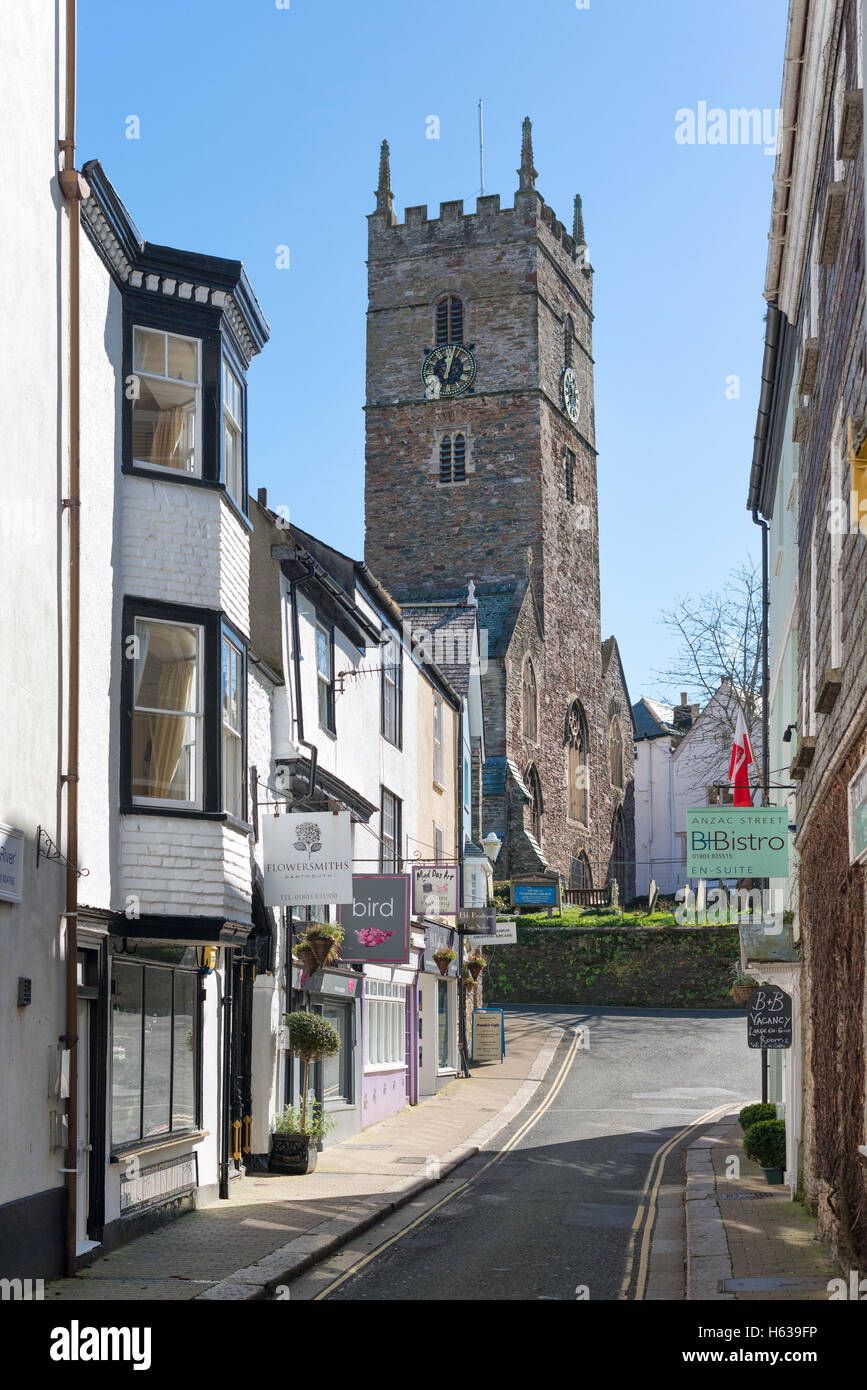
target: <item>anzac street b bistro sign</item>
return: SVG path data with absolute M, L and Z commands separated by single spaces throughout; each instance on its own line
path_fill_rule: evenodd
M 701 807 L 686 809 L 687 876 L 704 880 L 718 878 L 783 878 L 788 876 L 788 810 L 784 807 L 731 808 Z

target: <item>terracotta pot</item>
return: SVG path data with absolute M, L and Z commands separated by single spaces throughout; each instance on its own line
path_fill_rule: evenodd
M 314 974 L 318 967 L 316 958 L 312 949 L 308 946 L 304 946 L 296 949 L 295 954 L 302 967 L 307 975 Z
M 330 938 L 314 938 L 308 938 L 309 948 L 315 959 L 317 968 L 321 968 L 325 964 L 334 948 L 336 943 Z
M 447 974 L 451 961 L 449 958 L 435 957 L 435 962 L 440 971 L 441 975 L 445 976 Z
M 747 1003 L 756 986 L 752 985 L 736 985 L 730 991 L 730 995 L 739 1007 L 744 1007 Z
M 483 968 L 482 962 L 470 960 L 468 963 L 467 967 L 474 981 L 477 980 Z

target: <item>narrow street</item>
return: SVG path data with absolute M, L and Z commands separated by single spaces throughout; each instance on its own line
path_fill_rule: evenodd
M 633 1229 L 654 1155 L 684 1129 L 721 1107 L 752 1099 L 759 1088 L 757 1061 L 743 1048 L 743 1019 L 713 1012 L 551 1009 L 510 1011 L 567 1029 L 544 1084 L 527 1108 L 496 1139 L 489 1149 L 457 1170 L 453 1176 L 289 1286 L 290 1299 L 423 1300 L 620 1299 L 630 1256 Z M 667 1159 L 664 1177 L 680 1181 L 684 1147 L 678 1142 Z M 625 1296 L 635 1297 L 634 1269 Z M 700 1127 L 684 1137 L 684 1144 L 701 1132 Z

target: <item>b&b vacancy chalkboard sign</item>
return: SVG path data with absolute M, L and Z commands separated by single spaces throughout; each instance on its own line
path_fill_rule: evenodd
M 762 985 L 751 994 L 747 1006 L 748 1047 L 754 1049 L 786 1049 L 792 1046 L 792 999 L 786 992 L 776 986 Z

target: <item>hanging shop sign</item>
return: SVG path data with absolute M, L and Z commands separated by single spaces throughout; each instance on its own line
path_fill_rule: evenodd
M 867 760 L 865 760 L 848 784 L 848 809 L 850 852 L 850 864 L 859 864 L 867 860 Z
M 265 904 L 272 907 L 289 907 L 346 901 L 352 894 L 352 857 L 350 812 L 294 813 L 263 817 L 262 824 Z
M 687 877 L 703 879 L 730 878 L 783 878 L 788 876 L 788 810 L 784 807 L 731 808 L 701 807 L 686 809 Z
M 339 955 L 343 962 L 359 963 L 407 964 L 410 958 L 410 880 L 408 875 L 352 875 L 351 900 L 339 906 L 339 921 L 344 933 Z
M 24 838 L 23 831 L 0 823 L 0 899 L 13 902 L 20 902 L 22 898 L 22 873 Z
M 509 944 L 517 944 L 517 927 L 516 922 L 495 922 L 495 931 L 492 933 L 472 935 L 467 938 L 469 945 L 473 948 Z
M 786 992 L 775 986 L 766 984 L 761 986 L 752 993 L 747 1004 L 747 1019 L 748 1047 L 752 1049 L 789 1049 L 792 1045 L 792 999 Z
M 480 934 L 493 934 L 496 928 L 496 914 L 497 910 L 495 904 L 482 907 L 474 907 L 461 909 L 457 914 L 458 923 L 465 928 L 476 928 Z
M 559 903 L 559 884 L 553 881 L 549 882 L 539 882 L 523 881 L 512 879 L 512 900 L 513 906 L 534 906 L 557 907 Z
M 494 1061 L 501 1062 L 505 1056 L 505 1037 L 504 1014 L 503 1009 L 474 1009 L 472 1015 L 471 1053 L 473 1061 Z
M 459 865 L 414 865 L 412 871 L 412 906 L 414 915 L 433 915 L 437 916 L 456 915 L 458 908 L 458 883 Z

